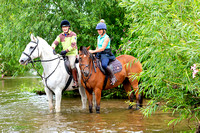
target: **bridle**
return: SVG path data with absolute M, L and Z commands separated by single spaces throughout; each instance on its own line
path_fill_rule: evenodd
M 95 58 L 91 53 L 88 54 L 90 54 L 88 58 L 89 58 L 89 64 L 85 64 L 81 63 L 81 59 L 79 59 L 79 64 L 81 73 L 81 77 L 85 85 L 85 88 L 86 86 L 87 88 L 86 83 L 90 78 L 92 74 L 93 68 L 96 74 L 96 67 L 98 66 L 95 66 L 95 60 L 94 62 Z M 85 70 L 87 67 L 89 71 L 89 73 L 86 77 L 85 74 L 84 76 Z M 91 64 L 92 62 L 92 66 L 91 68 Z M 82 68 L 83 65 L 83 70 Z
M 37 41 L 38 42 L 31 41 L 31 42 L 36 44 L 36 45 L 30 53 L 31 54 L 28 54 L 23 51 L 22 53 L 26 55 L 28 58 L 28 63 L 31 62 L 32 58 L 31 60 L 31 57 L 30 57 L 37 47 L 39 42 L 38 38 Z M 38 51 L 38 56 L 39 54 L 39 49 Z
M 22 53 L 28 57 L 28 63 L 31 63 L 33 67 L 36 71 L 39 76 L 40 76 L 42 80 L 45 79 L 46 87 L 49 88 L 47 85 L 47 79 L 55 72 L 59 65 L 60 64 L 61 56 L 58 55 L 58 57 L 50 60 L 37 60 L 33 61 L 31 58 L 32 53 L 33 53 L 38 46 L 39 42 L 38 38 L 36 42 L 35 41 L 31 41 L 31 42 L 36 44 L 36 45 L 30 53 L 31 54 L 27 54 L 27 53 L 23 51 Z M 57 65 L 53 71 L 46 77 L 43 76 L 39 73 L 34 65 L 35 62 L 49 62 L 54 60 L 58 59 L 59 59 L 59 61 Z M 39 48 L 38 50 L 38 58 L 39 56 Z

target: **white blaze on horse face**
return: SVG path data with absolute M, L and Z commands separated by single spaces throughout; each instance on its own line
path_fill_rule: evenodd
M 86 57 L 86 55 L 82 56 L 85 57 Z

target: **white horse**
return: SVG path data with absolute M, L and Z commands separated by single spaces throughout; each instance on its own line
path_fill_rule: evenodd
M 39 37 L 35 37 L 31 34 L 31 41 L 26 47 L 19 60 L 20 64 L 24 65 L 36 58 L 39 57 L 41 60 L 42 65 L 44 70 L 42 76 L 43 83 L 45 87 L 45 91 L 48 99 L 50 112 L 53 112 L 53 91 L 55 95 L 55 109 L 56 113 L 61 111 L 61 102 L 62 92 L 66 85 L 70 76 L 66 71 L 63 58 L 58 54 L 56 55 L 53 54 L 53 51 L 50 45 L 43 39 Z M 79 92 L 81 96 L 82 104 L 82 109 L 86 108 L 87 97 L 85 91 L 85 90 L 81 84 L 81 77 L 80 73 L 79 64 L 75 64 L 79 74 L 79 81 L 78 79 L 79 87 Z M 73 85 L 73 81 L 72 80 L 67 89 L 68 90 L 73 90 L 75 89 L 71 86 Z

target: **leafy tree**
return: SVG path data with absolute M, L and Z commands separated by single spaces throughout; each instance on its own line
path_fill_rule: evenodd
M 9 75 L 17 75 L 31 68 L 19 66 L 18 60 L 27 43 L 30 41 L 29 37 L 31 33 L 32 33 L 43 38 L 51 45 L 57 35 L 61 32 L 60 23 L 62 20 L 66 19 L 70 21 L 72 30 L 77 33 L 78 39 L 78 48 L 82 45 L 87 46 L 92 45 L 90 46 L 94 49 L 96 46 L 97 31 L 95 29 L 97 22 L 98 24 L 101 18 L 105 19 L 108 28 L 107 33 L 111 36 L 113 49 L 117 48 L 121 43 L 120 37 L 125 35 L 123 35 L 123 29 L 127 27 L 127 25 L 123 23 L 125 10 L 119 6 L 119 0 L 100 0 L 66 0 L 30 0 L 32 1 L 24 0 L 20 1 L 14 0 L 6 0 L 0 2 L 1 6 L 0 9 L 1 9 L 0 13 L 4 15 L 1 16 L 1 32 L 2 38 L 0 44 L 1 52 L 0 59 L 1 69 L 1 73 Z
M 141 61 L 143 65 L 143 72 L 141 76 L 142 83 L 141 86 L 146 96 L 151 98 L 147 108 L 143 109 L 143 112 L 147 117 L 158 109 L 165 111 L 172 111 L 172 114 L 176 113 L 180 114 L 178 118 L 168 123 L 175 125 L 183 119 L 196 120 L 199 124 L 200 108 L 200 75 L 192 79 L 192 70 L 190 69 L 193 64 L 200 62 L 200 19 L 200 4 L 198 1 L 188 0 L 187 1 L 183 0 L 143 0 L 139 1 L 135 0 L 130 1 L 126 0 L 122 0 L 121 6 L 126 8 L 126 20 L 130 27 L 127 33 L 128 37 L 123 39 L 123 44 L 121 47 L 124 53 L 133 55 Z

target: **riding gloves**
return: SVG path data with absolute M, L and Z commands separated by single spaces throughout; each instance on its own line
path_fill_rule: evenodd
M 62 51 L 61 52 L 61 53 L 59 54 L 64 55 L 68 52 L 64 50 Z

